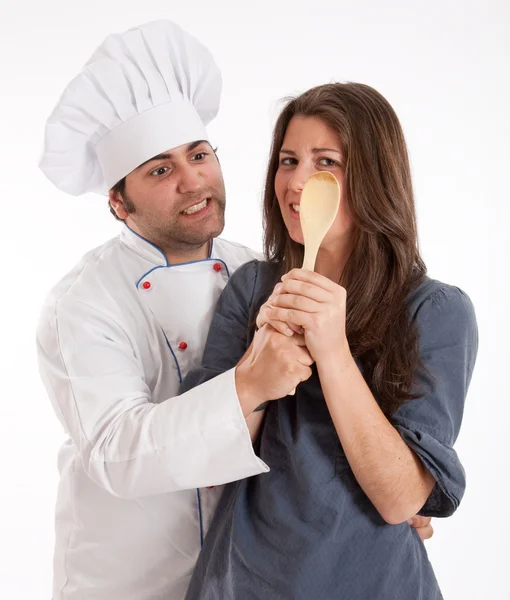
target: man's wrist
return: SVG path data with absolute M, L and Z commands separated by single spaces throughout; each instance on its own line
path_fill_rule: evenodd
M 259 408 L 267 399 L 262 397 L 261 396 L 257 387 L 254 383 L 246 363 L 244 363 L 237 366 L 235 370 L 235 384 L 237 396 L 242 410 L 245 417 L 247 416 Z

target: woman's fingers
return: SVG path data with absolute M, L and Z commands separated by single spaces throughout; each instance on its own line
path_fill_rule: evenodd
M 333 291 L 338 285 L 326 277 L 315 272 L 302 269 L 294 269 L 282 276 L 282 281 L 285 282 L 289 280 L 295 280 L 311 284 L 329 292 Z
M 320 303 L 307 297 L 293 294 L 282 293 L 273 301 L 272 305 L 275 307 L 294 309 L 308 313 L 316 313 L 323 309 L 325 305 L 324 303 Z
M 285 335 L 291 336 L 295 333 L 302 333 L 302 329 L 298 326 L 286 323 L 286 322 L 273 318 L 271 314 L 272 306 L 268 302 L 262 306 L 256 319 L 256 324 L 258 329 L 262 328 L 267 323 L 271 324 L 276 330 Z
M 301 327 L 305 330 L 310 326 L 313 315 L 299 310 L 277 307 L 273 307 L 267 310 L 272 323 L 274 321 L 282 321 L 286 323 L 291 327 Z
M 318 286 L 314 283 L 305 282 L 289 278 L 282 283 L 278 293 L 271 299 L 273 300 L 284 294 L 291 294 L 304 297 L 319 303 L 325 303 L 331 300 L 331 291 Z

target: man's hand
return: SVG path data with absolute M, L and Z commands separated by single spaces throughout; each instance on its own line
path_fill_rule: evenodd
M 418 534 L 423 541 L 429 539 L 433 536 L 434 532 L 431 523 L 431 517 L 424 517 L 416 515 L 409 522 L 410 526 L 416 528 Z
M 242 362 L 237 366 L 235 374 L 237 394 L 245 417 L 266 401 L 283 398 L 301 382 L 307 380 L 312 374 L 311 366 L 314 362 L 305 346 L 303 336 L 297 334 L 290 337 L 281 334 L 270 325 L 265 325 L 255 334 L 251 349 L 243 358 Z

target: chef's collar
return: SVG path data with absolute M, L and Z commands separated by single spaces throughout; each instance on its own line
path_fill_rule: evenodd
M 157 266 L 172 266 L 168 261 L 166 256 L 160 248 L 134 231 L 124 223 L 121 231 L 120 238 L 121 242 L 123 243 L 140 256 Z M 212 254 L 213 240 L 211 240 L 209 247 L 209 254 L 208 258 L 210 259 Z
M 166 256 L 162 250 L 152 243 L 132 230 L 131 228 L 124 224 L 121 231 L 120 238 L 121 242 L 123 243 L 143 258 L 158 266 L 168 266 L 168 262 Z

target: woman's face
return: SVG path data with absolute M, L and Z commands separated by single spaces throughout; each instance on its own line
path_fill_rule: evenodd
M 302 116 L 292 117 L 286 132 L 280 154 L 279 166 L 275 179 L 275 191 L 284 221 L 290 236 L 297 243 L 304 244 L 299 215 L 299 207 L 302 189 L 305 183 L 313 173 L 320 171 L 328 171 L 335 175 L 341 187 L 343 186 L 344 172 L 344 161 L 338 136 L 321 118 Z M 341 199 L 339 211 L 335 220 L 323 241 L 322 247 L 333 246 L 352 232 L 353 224 L 346 205 Z

